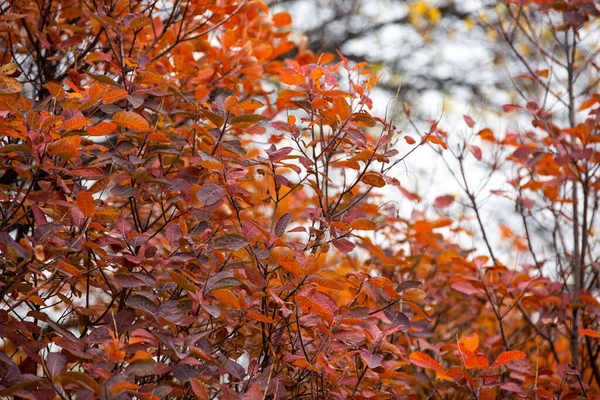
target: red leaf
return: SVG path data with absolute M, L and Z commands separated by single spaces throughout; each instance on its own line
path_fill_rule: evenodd
M 215 249 L 236 251 L 244 247 L 249 244 L 246 238 L 238 235 L 232 234 L 228 234 L 230 235 L 225 235 L 215 240 L 214 245 Z
M 509 104 L 502 105 L 504 112 L 509 112 L 521 110 L 525 109 L 521 106 Z
M 383 357 L 379 355 L 371 353 L 368 349 L 363 349 L 360 351 L 360 355 L 363 360 L 367 365 L 369 368 L 373 369 L 378 367 L 381 366 L 382 360 L 383 362 Z
M 579 329 L 579 334 L 582 335 L 598 338 L 600 338 L 600 332 L 589 329 Z
M 337 248 L 339 250 L 345 253 L 346 253 L 350 252 L 354 250 L 355 246 L 353 243 L 346 239 L 342 238 L 338 239 L 334 239 L 332 242 L 333 246 Z
M 201 189 L 196 192 L 196 196 L 198 200 L 202 202 L 207 206 L 212 205 L 218 202 L 226 193 L 226 189 L 222 187 L 212 183 L 208 183 L 203 185 Z
M 451 283 L 451 286 L 453 289 L 465 294 L 470 295 L 471 295 L 483 292 L 482 291 L 481 289 L 477 288 L 467 281 L 459 281 Z
M 466 144 L 467 149 L 472 153 L 475 158 L 479 161 L 482 159 L 482 151 L 480 147 L 474 145 Z
M 471 117 L 467 115 L 463 115 L 463 118 L 469 127 L 472 128 L 474 127 L 476 123 L 475 122 Z
M 436 198 L 433 204 L 434 207 L 439 208 L 447 207 L 451 205 L 454 201 L 455 200 L 455 196 L 451 195 L 445 195 Z
M 281 236 L 285 231 L 292 218 L 292 214 L 286 213 L 280 217 L 276 224 L 274 231 L 275 236 Z

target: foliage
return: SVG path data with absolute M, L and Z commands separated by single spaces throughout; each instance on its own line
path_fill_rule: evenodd
M 514 30 L 529 39 L 534 30 L 519 24 L 526 16 L 547 14 L 556 35 L 536 42 L 540 51 L 566 36 L 564 59 L 546 51 L 548 66 L 534 69 L 533 80 L 564 106 L 567 117 L 541 102 L 505 106 L 505 111 L 529 113 L 535 130 L 500 136 L 485 128 L 456 151 L 437 121 L 416 139 L 397 130 L 393 113 L 383 119 L 370 113 L 376 76 L 366 65 L 300 48 L 293 59 L 284 57 L 292 48 L 289 13 L 271 14 L 267 6 L 256 0 L 124 1 L 80 2 L 11 2 L 1 7 L 0 128 L 0 250 L 2 257 L 0 324 L 0 396 L 26 398 L 241 398 L 390 398 L 436 396 L 443 398 L 594 398 L 598 394 L 598 264 L 593 227 L 598 203 L 597 95 L 575 89 L 584 66 L 592 76 L 596 65 L 574 47 L 592 28 L 597 12 L 592 2 L 505 6 Z M 455 195 L 440 196 L 430 209 L 401 210 L 383 194 L 397 191 L 416 203 L 420 197 L 400 185 L 393 169 L 422 145 L 456 157 L 458 178 L 480 230 L 472 233 L 462 223 L 471 216 L 450 213 Z M 469 186 L 463 162 L 471 154 L 495 174 L 501 164 L 516 166 L 512 193 L 496 192 L 515 201 L 525 232 L 503 228 L 510 251 L 532 258 L 532 264 L 508 268 L 494 246 L 480 217 L 480 194 Z M 548 230 L 549 255 L 540 249 L 529 228 L 534 221 Z M 461 248 L 458 238 L 466 234 L 483 236 L 484 251 Z M 552 72 L 567 89 L 555 89 L 548 83 Z M 507 26 L 496 26 L 510 44 Z M 464 119 L 471 130 L 477 125 L 470 116 Z M 564 65 L 567 79 L 554 70 Z

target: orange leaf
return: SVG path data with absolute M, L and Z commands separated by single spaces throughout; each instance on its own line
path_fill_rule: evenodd
M 152 355 L 149 353 L 145 351 L 139 350 L 138 349 L 132 358 L 128 360 L 128 363 L 131 363 L 137 360 L 144 360 L 151 359 Z M 129 344 L 133 344 L 130 338 Z M 138 339 L 139 343 L 143 341 L 143 339 L 141 340 Z
M 356 230 L 371 231 L 376 229 L 376 223 L 365 218 L 358 218 L 353 221 L 352 221 L 351 225 L 352 229 Z
M 123 381 L 115 384 L 111 387 L 110 392 L 113 395 L 120 393 L 127 390 L 135 390 L 140 389 L 138 385 L 131 382 Z
M 468 369 L 479 369 L 484 370 L 488 368 L 489 362 L 485 356 L 469 356 L 471 357 L 466 357 L 465 362 L 465 367 Z
M 57 265 L 58 269 L 62 270 L 63 271 L 72 276 L 76 277 L 80 275 L 81 274 L 79 270 L 74 266 L 70 264 L 59 262 Z
M 427 140 L 433 143 L 437 144 L 441 146 L 445 149 L 447 149 L 447 147 L 446 143 L 437 137 L 430 135 Z
M 459 344 L 460 344 L 465 347 L 468 351 L 473 352 L 478 348 L 479 344 L 479 339 L 478 334 L 474 333 L 466 337 L 459 339 Z
M 579 334 L 582 335 L 598 338 L 600 338 L 600 332 L 595 331 L 590 329 L 579 329 Z
M 84 216 L 90 218 L 94 216 L 96 209 L 95 201 L 92 195 L 88 192 L 80 191 L 77 195 L 77 199 L 76 204 L 82 212 Z
M 443 367 L 434 359 L 425 353 L 418 351 L 412 353 L 409 357 L 412 363 L 420 367 L 428 369 L 432 369 L 436 371 L 438 377 L 443 379 L 452 381 L 453 379 L 445 372 Z
M 335 97 L 333 101 L 334 109 L 337 115 L 339 115 L 340 119 L 343 121 L 347 120 L 349 118 L 351 111 L 350 105 L 348 103 L 344 98 L 340 96 L 341 97 Z
M 578 110 L 581 111 L 586 109 L 594 105 L 597 101 L 596 99 L 592 98 L 591 99 L 585 100 L 581 105 Z
M 134 131 L 148 131 L 150 128 L 148 122 L 140 115 L 134 112 L 128 111 L 121 111 L 114 114 L 111 120 L 118 125 Z
M 75 117 L 68 120 L 64 122 L 64 125 L 65 131 L 69 132 L 71 131 L 80 129 L 86 126 L 91 120 L 92 119 L 88 118 L 80 116 L 81 117 Z
M 241 308 L 238 298 L 228 289 L 220 289 L 213 291 L 213 295 L 216 299 L 225 304 L 231 306 L 237 310 Z
M 409 288 L 404 292 L 403 297 L 405 300 L 414 301 L 421 301 L 425 299 L 427 295 L 426 292 L 421 289 L 415 288 Z
M 386 182 L 384 178 L 379 174 L 375 172 L 367 172 L 362 176 L 361 181 L 371 186 L 377 187 L 380 188 L 385 186 Z
M 111 361 L 112 360 L 118 362 L 120 362 L 124 360 L 126 354 L 124 350 L 123 350 L 119 347 L 119 343 L 111 341 L 105 343 L 105 353 Z
M 125 98 L 128 94 L 129 93 L 125 90 L 121 89 L 114 89 L 103 95 L 102 99 L 105 105 L 106 104 L 110 104 L 116 102 Z
M 88 134 L 91 136 L 104 136 L 109 134 L 113 132 L 116 128 L 116 124 L 115 124 L 111 122 L 102 122 L 98 124 L 93 126 L 89 126 L 87 129 Z
M 343 161 L 338 161 L 331 164 L 334 167 L 344 168 L 348 168 L 356 170 L 360 170 L 360 166 L 357 161 L 347 160 L 341 160 Z
M 264 315 L 250 311 L 248 311 L 246 315 L 247 315 L 247 317 L 258 321 L 270 324 L 272 324 L 276 322 L 274 319 Z
M 66 93 L 62 85 L 58 83 L 54 82 L 49 82 L 43 85 L 43 87 L 47 89 L 54 98 L 58 100 L 62 100 L 65 97 Z
M 293 73 L 292 71 L 286 70 L 279 75 L 279 79 L 281 83 L 287 84 L 293 86 L 303 82 L 304 81 L 304 77 L 302 75 Z
M 273 21 L 276 27 L 281 27 L 286 26 L 291 24 L 292 20 L 291 16 L 288 12 L 284 11 L 273 15 Z
M 282 258 L 278 261 L 281 267 L 285 269 L 287 271 L 297 276 L 302 276 L 302 274 L 303 270 L 301 265 L 294 259 L 293 258 L 285 257 L 286 258 Z
M 409 357 L 412 363 L 423 368 L 438 370 L 444 370 L 442 366 L 434 359 L 430 356 L 425 353 L 418 351 L 412 353 Z
M 51 156 L 57 156 L 66 160 L 79 156 L 79 152 L 76 146 L 69 140 L 65 138 L 66 139 L 61 139 L 48 144 L 47 149 L 47 153 Z
M 520 360 L 526 357 L 526 353 L 517 350 L 514 350 L 510 351 L 506 351 L 502 353 L 497 357 L 496 361 L 492 364 L 492 368 L 507 364 L 512 361 L 515 361 Z
M 495 141 L 494 134 L 492 130 L 488 128 L 483 128 L 485 129 L 480 130 L 477 134 L 481 139 L 482 140 L 486 141 L 493 142 Z

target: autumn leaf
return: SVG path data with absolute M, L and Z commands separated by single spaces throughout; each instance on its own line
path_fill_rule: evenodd
M 249 310 L 246 314 L 247 317 L 264 323 L 271 324 L 277 323 L 276 322 L 273 318 L 257 313 L 250 311 Z
M 249 243 L 247 239 L 241 236 L 233 234 L 229 234 L 220 237 L 215 240 L 214 245 L 215 249 L 224 250 L 231 250 L 235 251 L 240 249 L 248 245 Z
M 466 147 L 473 155 L 479 162 L 482 158 L 482 151 L 480 147 L 474 145 L 468 144 L 466 144 Z
M 506 104 L 502 106 L 504 112 L 512 112 L 514 111 L 523 110 L 524 108 L 520 106 L 516 105 L 508 104 Z
M 361 177 L 361 181 L 366 184 L 372 186 L 380 188 L 385 186 L 386 182 L 384 178 L 379 174 L 375 172 L 367 172 Z
M 499 354 L 495 361 L 491 366 L 491 368 L 496 368 L 496 367 L 508 364 L 509 362 L 516 361 L 526 358 L 526 353 L 516 350 L 506 351 Z
M 425 353 L 417 351 L 410 354 L 409 358 L 411 363 L 423 368 L 428 369 L 433 369 L 438 377 L 445 380 L 453 381 L 453 379 L 445 372 L 443 367 L 434 359 Z
M 477 287 L 476 287 L 471 283 L 467 281 L 456 281 L 451 284 L 451 287 L 455 290 L 465 294 L 470 295 L 481 293 L 483 292 L 483 290 Z
M 471 352 L 473 352 L 478 348 L 479 344 L 479 337 L 476 333 L 472 333 L 471 335 L 464 337 L 460 338 L 459 340 L 459 344 L 463 346 L 464 346 L 464 348 Z
M 463 118 L 469 127 L 469 128 L 473 128 L 475 126 L 475 122 L 471 117 L 467 115 L 463 115 Z
M 455 198 L 453 195 L 444 195 L 446 196 L 441 196 L 436 198 L 433 204 L 434 207 L 439 208 L 447 207 L 451 205 L 454 202 Z
M 230 290 L 226 289 L 218 289 L 212 291 L 212 295 L 223 304 L 230 306 L 237 310 L 241 308 L 238 298 Z
M 196 192 L 196 198 L 207 206 L 215 204 L 222 199 L 226 193 L 226 189 L 222 187 L 212 183 L 207 183 L 202 186 L 202 188 Z
M 351 222 L 351 226 L 353 230 L 364 231 L 372 231 L 376 229 L 377 225 L 372 221 L 365 218 L 357 218 Z
M 96 211 L 96 207 L 94 199 L 92 195 L 89 192 L 81 191 L 77 194 L 77 199 L 76 204 L 82 212 L 85 217 L 89 218 L 93 217 Z
M 69 160 L 76 157 L 80 154 L 78 149 L 73 143 L 73 142 L 65 138 L 66 139 L 60 139 L 51 143 L 47 147 L 47 153 L 51 156 L 56 156 L 66 160 Z
M 110 391 L 111 395 L 116 395 L 126 391 L 132 390 L 136 390 L 140 388 L 139 385 L 132 383 L 133 382 L 121 381 L 123 382 L 118 382 L 111 386 Z
M 134 112 L 128 111 L 120 111 L 113 114 L 112 118 L 112 122 L 119 126 L 135 131 L 140 131 L 144 132 L 150 129 L 148 122 L 140 115 Z
M 272 16 L 275 26 L 280 27 L 286 26 L 291 24 L 292 20 L 291 16 L 288 12 L 284 11 L 276 14 Z
M 580 335 L 582 335 L 596 338 L 600 338 L 600 332 L 594 330 L 588 329 L 581 329 L 581 327 L 578 331 Z
M 86 126 L 87 125 L 92 121 L 90 118 L 82 117 L 75 117 L 64 122 L 64 127 L 66 132 L 69 132 L 75 130 L 79 130 Z
M 96 125 L 90 126 L 87 129 L 88 134 L 91 136 L 105 136 L 112 133 L 116 128 L 116 124 L 106 121 L 100 123 Z
M 292 219 L 292 215 L 288 213 L 286 213 L 279 218 L 276 224 L 274 231 L 275 236 L 281 236 L 285 231 L 285 230 Z
M 338 238 L 340 239 L 333 239 L 332 243 L 334 247 L 342 252 L 346 253 L 350 252 L 354 250 L 355 246 L 353 243 L 348 240 L 343 238 Z

